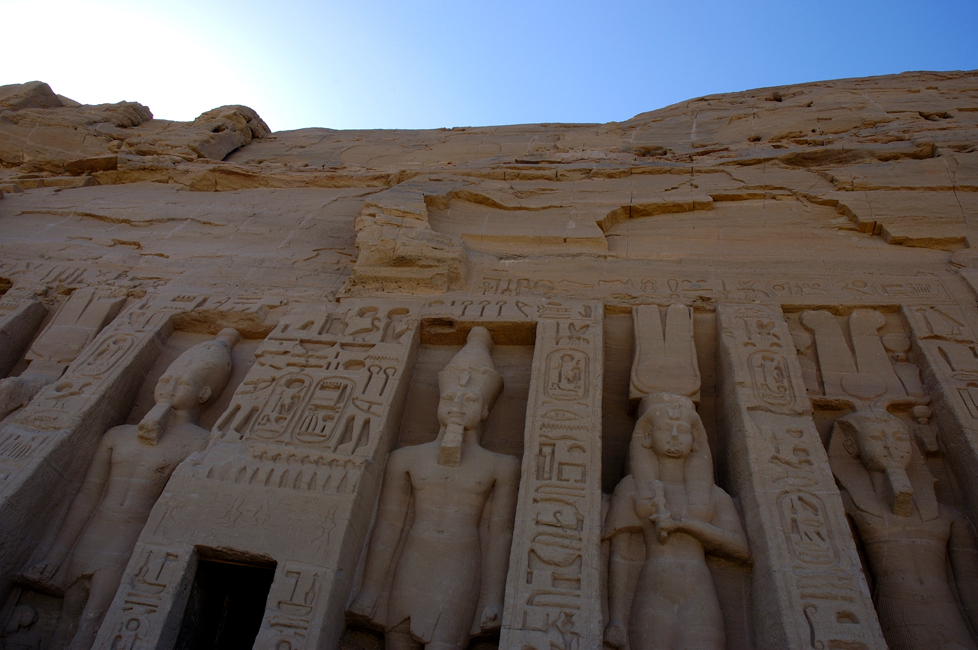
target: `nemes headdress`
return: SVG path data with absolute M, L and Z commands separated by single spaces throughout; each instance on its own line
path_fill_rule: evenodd
M 446 367 L 438 376 L 440 393 L 455 385 L 480 393 L 483 398 L 483 407 L 482 420 L 486 418 L 503 387 L 502 377 L 495 369 L 491 356 L 493 345 L 491 335 L 485 327 L 477 326 L 470 331 L 466 345 L 457 353 Z M 461 461 L 461 449 L 464 431 L 461 425 L 452 424 L 447 426 L 443 434 L 439 452 L 438 462 L 443 465 L 458 466 Z

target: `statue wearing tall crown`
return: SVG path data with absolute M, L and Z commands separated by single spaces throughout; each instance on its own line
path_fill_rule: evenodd
M 500 628 L 521 464 L 517 458 L 484 450 L 480 445 L 483 425 L 504 384 L 491 359 L 492 340 L 489 331 L 477 326 L 468 335 L 467 343 L 438 376 L 440 397 L 437 413 L 440 428 L 436 441 L 396 450 L 388 457 L 374 531 L 369 546 L 362 588 L 351 606 L 351 612 L 384 627 L 387 649 L 457 650 L 467 648 L 473 631 L 484 632 Z M 488 535 L 479 535 L 484 514 L 488 514 Z M 414 519 L 404 535 L 413 501 Z M 388 580 L 390 585 L 386 608 L 383 601 Z
M 135 544 L 156 502 L 175 468 L 191 454 L 205 448 L 210 433 L 197 424 L 203 406 L 220 396 L 228 381 L 232 367 L 231 350 L 240 337 L 236 330 L 227 327 L 215 339 L 194 346 L 179 356 L 159 379 L 154 394 L 156 404 L 138 425 L 123 425 L 112 428 L 103 435 L 81 487 L 71 504 L 51 547 L 41 561 L 30 567 L 20 580 L 32 586 L 56 592 L 64 590 L 64 604 L 57 628 L 48 649 L 88 650 L 92 645 L 103 618 L 118 588 Z

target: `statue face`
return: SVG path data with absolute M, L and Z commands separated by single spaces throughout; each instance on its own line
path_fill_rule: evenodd
M 665 407 L 653 410 L 653 416 L 648 435 L 653 450 L 659 457 L 684 458 L 691 452 L 693 442 L 692 427 L 674 408 Z
M 859 428 L 857 440 L 860 457 L 867 468 L 872 470 L 905 469 L 909 466 L 911 458 L 911 440 L 906 426 L 897 417 L 890 416 L 864 421 Z
M 483 419 L 484 409 L 484 397 L 474 386 L 463 387 L 454 381 L 443 388 L 437 411 L 439 423 L 443 426 L 450 424 L 460 424 L 466 429 L 475 429 Z
M 207 401 L 210 396 L 211 389 L 199 375 L 186 369 L 174 371 L 172 366 L 159 380 L 153 394 L 157 403 L 170 405 L 174 410 L 190 410 Z

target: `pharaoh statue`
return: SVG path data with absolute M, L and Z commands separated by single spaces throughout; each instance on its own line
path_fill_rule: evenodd
M 840 485 L 846 509 L 854 521 L 864 548 L 874 586 L 874 599 L 885 638 L 893 650 L 972 649 L 976 646 L 961 612 L 965 611 L 974 629 L 978 629 L 978 553 L 972 528 L 959 511 L 937 502 L 933 478 L 913 444 L 907 427 L 899 418 L 882 409 L 868 409 L 852 413 L 836 421 L 830 441 L 830 465 Z M 953 573 L 956 590 L 948 584 L 948 563 Z M 960 609 L 954 591 L 960 596 Z
M 87 650 L 91 647 L 102 619 L 114 596 L 135 543 L 155 503 L 175 468 L 191 454 L 205 448 L 210 433 L 197 424 L 203 406 L 221 394 L 229 378 L 232 365 L 231 350 L 240 338 L 236 330 L 229 328 L 221 331 L 215 339 L 196 345 L 179 356 L 159 379 L 154 393 L 156 404 L 138 425 L 121 425 L 108 430 L 101 439 L 80 490 L 71 505 L 45 558 L 29 568 L 21 578 L 22 582 L 52 591 L 65 590 L 61 617 L 49 647 L 53 650 L 68 647 L 74 650 Z
M 487 451 L 480 446 L 483 425 L 503 385 L 491 359 L 492 339 L 484 327 L 473 327 L 465 345 L 438 376 L 440 399 L 437 410 L 440 429 L 435 442 L 393 450 L 387 461 L 375 527 L 368 550 L 362 588 L 352 604 L 351 612 L 384 627 L 386 648 L 395 650 L 425 647 L 429 650 L 455 650 L 467 648 L 473 630 L 486 632 L 500 627 L 521 463 L 514 457 Z M 487 535 L 479 535 L 484 514 L 488 515 Z M 408 524 L 408 510 L 413 506 L 413 523 Z M 407 526 L 400 553 L 396 550 Z M 386 608 L 383 601 L 389 583 Z
M 668 393 L 653 393 L 641 399 L 629 454 L 631 473 L 617 485 L 605 524 L 604 539 L 610 539 L 609 596 L 609 621 L 605 630 L 605 642 L 612 647 L 634 650 L 680 650 L 689 648 L 722 650 L 725 646 L 725 626 L 706 554 L 713 554 L 748 563 L 751 552 L 737 511 L 731 497 L 714 483 L 712 459 L 702 422 L 690 398 Z

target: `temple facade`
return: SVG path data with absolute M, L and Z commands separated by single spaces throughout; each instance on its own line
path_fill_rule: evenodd
M 978 647 L 978 201 L 978 72 L 917 73 L 710 95 L 610 124 L 549 124 L 408 131 L 271 130 L 251 108 L 226 105 L 185 124 L 157 119 L 140 103 L 79 105 L 38 81 L 0 89 L 0 648 L 40 650 L 339 649 L 517 650 L 788 649 L 899 650 Z

